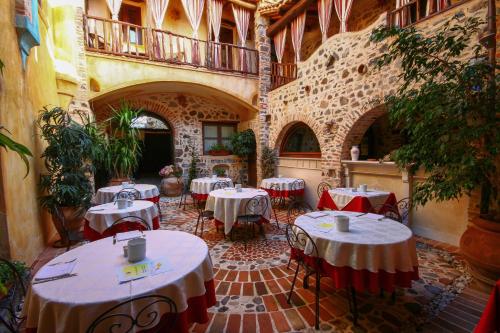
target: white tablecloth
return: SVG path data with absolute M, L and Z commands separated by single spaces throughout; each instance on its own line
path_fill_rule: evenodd
M 31 328 L 38 327 L 38 333 L 75 333 L 84 332 L 95 318 L 118 303 L 139 295 L 156 294 L 170 297 L 176 304 L 178 312 L 183 312 L 188 308 L 187 299 L 205 294 L 204 282 L 213 279 L 212 264 L 206 243 L 199 238 L 185 232 L 156 230 L 145 232 L 147 243 L 147 258 L 153 259 L 166 258 L 174 270 L 120 284 L 116 273 L 117 267 L 128 264 L 127 259 L 123 257 L 123 242 L 113 245 L 111 237 L 83 245 L 59 256 L 47 264 L 67 261 L 77 257 L 77 262 L 73 271 L 77 276 L 59 280 L 32 285 L 28 292 L 24 306 L 24 310 L 27 315 L 26 327 Z
M 373 208 L 374 207 L 384 204 L 390 194 L 390 192 L 371 190 L 370 189 L 366 192 L 357 191 L 355 192 L 350 188 L 336 188 L 328 191 L 332 199 L 339 210 L 342 210 L 353 198 L 361 196 L 362 197 L 366 197 L 370 202 Z
M 292 190 L 292 189 L 292 185 L 295 181 L 300 180 L 297 178 L 266 178 L 268 179 L 263 179 L 261 183 L 261 188 L 268 189 L 270 189 L 272 184 L 278 184 L 279 186 L 279 190 L 284 191 L 288 191 Z M 305 183 L 302 182 L 298 183 L 299 187 L 294 189 L 293 190 L 297 190 L 302 189 L 304 188 L 304 184 Z
M 124 189 L 121 185 L 114 186 L 104 187 L 99 189 L 96 194 L 95 200 L 97 204 L 102 204 L 112 202 L 115 194 Z M 159 192 L 158 188 L 154 185 L 144 184 L 135 184 L 133 188 L 140 192 L 141 196 L 141 199 L 150 199 L 159 196 Z
M 119 209 L 115 203 L 108 203 L 92 207 L 86 212 L 85 218 L 89 223 L 90 227 L 97 232 L 102 233 L 111 226 L 114 222 L 120 218 L 128 216 L 136 216 L 142 218 L 147 222 L 151 229 L 153 229 L 153 223 L 152 221 L 154 217 L 158 216 L 158 211 L 156 205 L 152 202 L 144 200 L 134 200 L 132 206 L 124 209 Z
M 214 179 L 210 177 L 203 177 L 205 178 L 201 178 L 193 179 L 191 183 L 190 188 L 191 192 L 198 194 L 208 194 L 212 191 L 213 185 L 214 184 L 220 181 L 229 182 L 230 187 L 233 187 L 233 183 L 231 179 L 229 178 L 219 178 L 219 177 Z
M 416 250 L 416 244 L 411 230 L 403 224 L 386 218 L 379 221 L 382 215 L 368 214 L 357 217 L 360 213 L 356 212 L 324 211 L 328 216 L 316 218 L 308 217 L 306 213 L 296 219 L 295 224 L 305 229 L 314 240 L 318 248 L 319 256 L 332 265 L 338 267 L 347 266 L 357 270 L 365 269 L 377 273 L 380 269 L 393 274 L 398 270 L 402 272 L 411 272 L 418 264 Z M 335 224 L 334 215 L 344 215 L 350 217 L 350 232 L 339 232 L 334 228 L 327 232 L 316 225 L 322 223 Z M 307 243 L 304 254 L 311 254 L 312 246 Z
M 224 223 L 224 229 L 226 234 L 229 234 L 234 224 L 237 220 L 238 215 L 244 215 L 246 203 L 255 196 L 260 195 L 265 196 L 267 200 L 267 208 L 263 216 L 265 219 L 269 220 L 271 215 L 271 203 L 267 191 L 248 188 L 243 188 L 242 192 L 238 192 L 234 189 L 221 189 L 210 192 L 206 204 L 206 210 L 214 211 L 214 216 L 216 220 Z

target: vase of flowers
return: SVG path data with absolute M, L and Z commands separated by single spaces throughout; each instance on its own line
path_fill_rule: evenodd
M 184 185 L 182 176 L 183 174 L 183 170 L 181 167 L 174 165 L 167 165 L 160 170 L 159 175 L 163 178 L 161 182 L 161 191 L 165 196 L 172 197 L 181 196 L 183 188 Z

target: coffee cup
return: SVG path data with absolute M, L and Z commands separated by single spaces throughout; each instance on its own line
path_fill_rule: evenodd
M 132 263 L 140 261 L 145 259 L 146 255 L 146 239 L 141 237 L 142 238 L 135 238 L 128 241 L 128 261 Z
M 122 188 L 127 188 L 129 186 L 129 182 L 125 181 L 121 183 Z
M 242 192 L 242 188 L 241 184 L 236 184 L 235 187 L 237 192 Z
M 335 219 L 335 224 L 337 231 L 342 232 L 348 232 L 349 230 L 349 217 L 347 216 L 341 215 L 337 215 L 339 216 L 335 216 L 334 221 Z
M 120 198 L 116 200 L 116 202 L 118 209 L 124 209 L 130 206 L 129 205 L 130 200 L 124 198 Z
M 283 178 L 283 175 L 279 174 L 278 177 L 279 178 Z
M 367 188 L 368 188 L 367 184 L 363 184 L 359 185 L 359 191 L 363 192 L 367 192 Z

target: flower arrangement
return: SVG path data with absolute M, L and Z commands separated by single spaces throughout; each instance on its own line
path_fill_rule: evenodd
M 168 165 L 164 167 L 159 171 L 159 175 L 166 178 L 169 177 L 173 176 L 177 178 L 179 178 L 181 177 L 183 173 L 183 169 L 182 168 L 175 165 Z

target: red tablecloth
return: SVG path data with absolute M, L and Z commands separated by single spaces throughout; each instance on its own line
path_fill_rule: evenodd
M 119 232 L 123 232 L 131 230 L 147 230 L 140 223 L 134 222 L 127 222 L 121 223 L 112 227 L 108 229 L 102 234 L 91 228 L 89 224 L 89 221 L 85 220 L 84 228 L 83 235 L 84 233 L 84 238 L 90 241 L 93 241 L 107 237 L 112 236 Z M 159 229 L 160 225 L 159 220 L 159 216 L 152 218 L 153 230 Z
M 304 189 L 292 190 L 280 190 L 280 191 L 272 189 L 262 188 L 261 186 L 261 189 L 265 190 L 269 195 L 269 196 L 274 198 L 276 197 L 280 198 L 283 197 L 287 198 L 291 196 L 303 196 L 304 194 Z
M 157 197 L 147 198 L 142 199 L 145 200 L 150 201 L 156 204 L 157 202 L 158 204 L 160 200 L 160 196 L 155 196 Z
M 375 273 L 365 269 L 357 270 L 350 267 L 337 267 L 330 264 L 325 260 L 321 258 L 317 259 L 306 255 L 301 251 L 292 248 L 291 254 L 292 258 L 302 257 L 310 266 L 320 270 L 321 274 L 333 279 L 334 287 L 338 289 L 352 286 L 357 291 L 361 292 L 368 291 L 372 293 L 377 293 L 381 290 L 389 292 L 394 291 L 395 287 L 410 288 L 412 280 L 419 280 L 418 267 L 413 267 L 413 271 L 409 272 L 402 272 L 398 271 L 391 273 L 381 270 Z M 315 267 L 317 262 L 319 262 L 319 267 Z
M 258 225 L 269 223 L 269 222 L 270 221 L 263 217 L 261 217 L 260 221 L 256 224 L 260 224 Z M 224 226 L 224 222 L 220 221 L 216 219 L 214 219 L 214 222 L 217 227 L 222 226 Z M 236 221 L 233 225 L 233 227 L 236 226 L 238 226 L 239 222 L 240 221 Z
M 205 194 L 191 193 L 191 196 L 195 199 L 199 201 L 206 201 L 209 195 L 210 194 Z
M 375 212 L 370 202 L 367 197 L 359 196 L 354 197 L 341 211 L 350 211 L 363 213 L 367 213 L 372 212 L 383 215 L 386 211 L 388 206 L 394 206 L 398 203 L 396 197 L 394 193 L 390 193 L 385 202 L 383 207 L 379 211 Z M 319 200 L 317 207 L 320 211 L 326 208 L 333 210 L 339 210 L 332 198 L 328 192 L 328 190 L 325 190 Z
M 200 296 L 194 297 L 188 299 L 188 307 L 185 311 L 178 313 L 175 321 L 171 319 L 171 314 L 164 314 L 159 324 L 154 328 L 138 331 L 142 333 L 149 333 L 158 332 L 161 327 L 165 325 L 173 325 L 171 329 L 161 329 L 161 333 L 188 333 L 192 323 L 198 323 L 203 324 L 208 322 L 209 318 L 207 312 L 208 308 L 214 306 L 216 303 L 215 289 L 213 280 L 205 282 L 206 293 Z M 26 333 L 37 333 L 37 328 L 26 328 Z
M 498 280 L 495 285 L 492 291 L 488 302 L 479 322 L 474 331 L 474 333 L 489 333 L 500 332 L 500 280 Z

